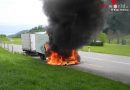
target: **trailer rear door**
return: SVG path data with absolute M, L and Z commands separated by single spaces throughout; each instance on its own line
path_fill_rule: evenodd
M 35 41 L 36 45 L 36 52 L 40 53 L 45 54 L 45 51 L 43 47 L 44 44 L 49 41 L 49 38 L 47 34 L 45 33 L 43 34 L 35 34 L 35 37 L 36 41 L 35 39 L 36 43 Z
M 25 50 L 29 50 L 30 52 L 31 48 L 31 43 L 30 34 L 23 34 L 21 35 L 22 41 L 22 49 Z

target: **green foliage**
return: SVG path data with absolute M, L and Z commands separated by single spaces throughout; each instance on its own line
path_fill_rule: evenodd
M 102 32 L 104 32 L 108 35 L 109 43 L 113 43 L 113 39 L 114 39 L 114 43 L 118 44 L 122 42 L 122 38 L 120 38 L 120 37 L 130 34 L 130 29 L 129 31 L 130 27 L 130 12 L 108 12 L 106 16 L 106 23 L 104 27 L 104 31 Z M 122 0 L 117 0 L 117 2 L 121 4 L 122 3 L 123 5 L 124 1 Z M 126 4 L 129 5 L 130 4 L 130 0 L 125 0 Z
M 122 44 L 122 41 L 125 40 L 126 41 L 126 45 L 130 45 L 130 35 L 126 35 L 118 37 L 120 38 L 119 43 Z M 111 44 L 116 44 L 117 42 L 117 38 L 113 38 L 111 41 Z
M 129 90 L 130 86 L 128 85 L 123 84 L 120 82 L 115 81 L 104 78 L 88 73 L 83 72 L 73 69 L 61 66 L 53 66 L 47 65 L 43 62 L 36 59 L 32 59 L 31 57 L 23 55 L 17 54 L 13 54 L 6 51 L 1 48 L 0 49 L 0 90 Z
M 6 35 L 4 34 L 0 34 L 0 38 L 6 38 Z
M 106 26 L 104 29 L 104 32 L 108 32 L 108 30 L 110 30 L 116 33 L 116 32 L 120 31 L 119 32 L 127 34 L 130 34 L 130 29 L 129 31 L 130 25 L 129 26 L 130 18 L 130 14 L 129 16 L 130 12 L 117 12 L 119 13 L 115 12 L 109 12 L 106 18 L 107 21 Z
M 106 42 L 108 41 L 108 38 L 106 34 L 102 32 L 98 35 L 98 40 L 99 40 L 105 43 Z
M 128 42 L 126 43 L 130 45 L 130 35 L 126 35 L 128 36 L 124 36 L 123 39 L 127 41 Z
M 17 35 L 13 37 L 11 38 L 21 38 L 21 35 Z
M 7 39 L 6 35 L 2 34 L 0 34 L 0 41 L 8 41 L 8 37 Z
M 37 26 L 39 27 L 35 27 L 29 30 L 29 33 L 41 32 L 45 32 L 45 27 L 44 27 L 41 25 Z
M 109 16 L 107 22 L 107 23 L 109 26 L 110 30 L 113 30 L 115 32 L 118 30 L 122 30 L 124 26 L 123 21 L 122 23 L 119 17 L 122 15 L 120 14 L 113 14 Z
M 32 34 L 36 32 L 45 32 L 46 31 L 46 27 L 44 27 L 41 25 L 38 26 L 33 28 L 29 30 L 24 30 L 19 32 L 14 35 L 11 36 L 11 38 L 21 38 L 21 34 L 30 33 Z

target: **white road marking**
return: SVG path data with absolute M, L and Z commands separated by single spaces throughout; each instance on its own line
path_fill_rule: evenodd
M 111 61 L 103 59 L 90 57 L 85 57 L 87 58 L 96 60 L 100 61 L 104 61 L 116 63 L 121 64 L 130 65 L 130 63 L 121 62 L 117 61 Z
M 87 64 L 90 66 L 98 68 L 102 68 L 104 67 L 99 65 L 93 64 Z
M 130 65 L 130 63 L 119 62 L 115 61 L 111 61 L 111 62 L 123 64 Z

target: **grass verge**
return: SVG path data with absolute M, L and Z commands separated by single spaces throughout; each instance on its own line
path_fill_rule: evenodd
M 69 68 L 60 66 L 54 66 L 46 65 L 43 61 L 39 61 L 35 59 L 32 59 L 31 57 L 18 54 L 13 54 L 1 48 L 0 49 L 0 90 L 130 90 L 130 85 L 126 85 L 116 81 L 111 80 L 98 76 L 88 73 L 79 71 L 74 69 Z
M 14 44 L 21 45 L 22 43 L 21 38 L 11 38 L 11 42 L 10 40 L 3 40 L 3 43 L 10 44 Z
M 105 44 L 103 47 L 99 46 L 86 46 L 80 49 L 80 50 L 84 51 L 88 51 L 88 47 L 90 47 L 90 51 L 93 52 L 104 53 L 109 54 L 122 55 L 126 56 L 130 56 L 130 45 L 126 45 L 112 44 Z
M 8 41 L 8 38 L 4 37 L 0 37 L 0 41 Z

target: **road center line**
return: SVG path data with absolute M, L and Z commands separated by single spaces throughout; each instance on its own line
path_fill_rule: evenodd
M 87 58 L 96 60 L 100 61 L 104 61 L 116 63 L 121 64 L 130 65 L 130 63 L 121 62 L 117 61 L 110 61 L 103 59 L 90 57 L 87 57 Z
M 87 64 L 90 66 L 101 68 L 104 67 L 99 65 L 94 64 Z

